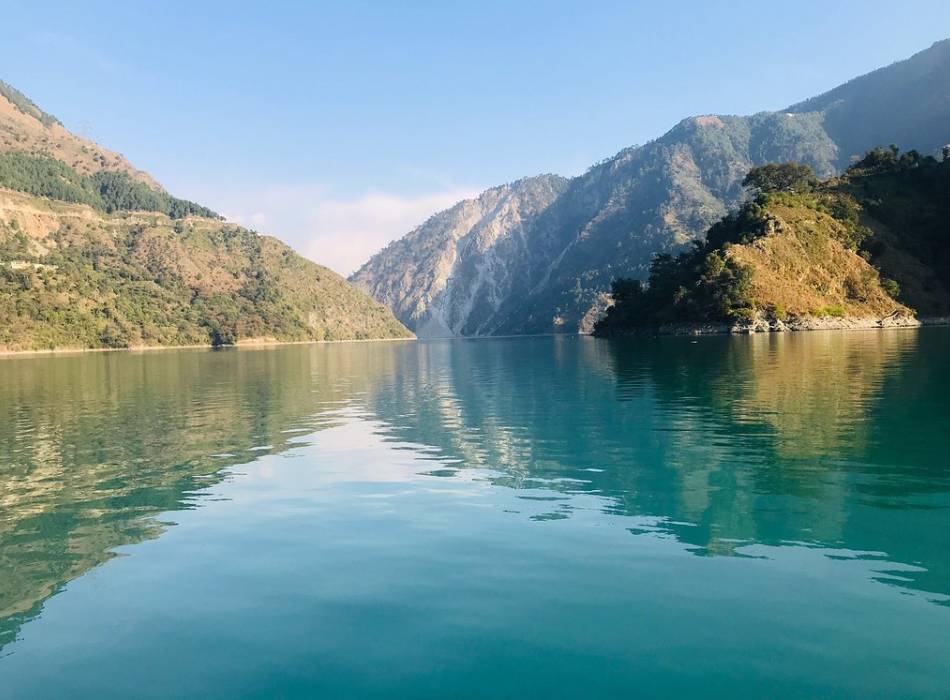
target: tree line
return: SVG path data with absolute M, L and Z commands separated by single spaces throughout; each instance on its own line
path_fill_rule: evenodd
M 0 186 L 34 195 L 70 202 L 84 204 L 108 213 L 119 211 L 150 211 L 163 213 L 174 219 L 192 215 L 214 218 L 221 218 L 217 213 L 193 202 L 174 197 L 163 191 L 153 189 L 124 172 L 103 170 L 89 175 L 82 174 L 61 161 L 47 156 L 30 154 L 22 151 L 12 151 L 0 154 Z

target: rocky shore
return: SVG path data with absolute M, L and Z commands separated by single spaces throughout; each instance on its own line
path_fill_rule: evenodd
M 755 318 L 739 320 L 731 323 L 699 322 L 689 322 L 665 324 L 658 327 L 644 328 L 618 335 L 692 335 L 745 334 L 779 332 L 791 332 L 821 330 L 860 330 L 890 328 L 910 328 L 928 325 L 950 325 L 950 317 L 936 317 L 918 318 L 905 314 L 893 314 L 883 317 L 839 317 L 833 316 L 815 317 L 805 316 L 780 319 L 760 313 Z

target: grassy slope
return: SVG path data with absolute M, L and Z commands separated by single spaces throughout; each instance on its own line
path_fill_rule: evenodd
M 300 340 L 335 340 L 406 337 L 410 335 L 388 311 L 329 270 L 304 259 L 278 241 L 216 220 L 193 217 L 176 222 L 161 214 L 138 212 L 106 215 L 91 208 L 0 190 L 0 349 L 17 350 L 69 347 L 111 347 L 224 343 L 249 339 Z
M 636 328 L 680 322 L 725 322 L 753 318 L 806 320 L 830 317 L 881 319 L 891 316 L 947 316 L 950 312 L 950 164 L 929 162 L 916 167 L 889 167 L 870 171 L 857 169 L 822 184 L 813 192 L 767 194 L 743 210 L 752 213 L 731 229 L 726 242 L 718 246 L 711 243 L 672 262 L 652 281 L 653 287 L 620 301 L 599 325 L 597 332 L 606 335 Z M 710 256 L 726 263 L 712 265 Z
M 882 317 L 895 313 L 910 314 L 908 309 L 896 301 L 882 288 L 879 273 L 862 257 L 842 243 L 848 236 L 846 225 L 815 205 L 810 196 L 774 196 L 767 210 L 774 233 L 745 244 L 726 245 L 726 257 L 751 271 L 751 294 L 755 309 L 797 317 L 819 317 L 831 315 L 861 318 Z

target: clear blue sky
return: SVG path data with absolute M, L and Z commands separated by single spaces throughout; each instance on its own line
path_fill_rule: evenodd
M 124 154 L 178 195 L 198 199 L 268 233 L 273 233 L 344 272 L 367 250 L 396 235 L 427 211 L 467 192 L 539 172 L 574 174 L 623 147 L 659 136 L 684 116 L 710 112 L 743 114 L 782 107 L 904 57 L 950 35 L 950 4 L 947 0 L 744 2 L 453 2 L 270 2 L 256 7 L 207 2 L 10 3 L 2 12 L 8 29 L 0 46 L 0 77 L 21 89 L 72 129 Z M 352 249 L 336 254 L 348 239 Z

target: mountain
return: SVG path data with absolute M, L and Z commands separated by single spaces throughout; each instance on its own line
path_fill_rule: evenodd
M 45 112 L 22 93 L 0 80 L 0 153 L 13 152 L 42 153 L 64 163 L 81 175 L 90 175 L 103 171 L 115 171 L 125 173 L 135 180 L 155 189 L 161 189 L 158 183 L 148 174 L 135 168 L 122 155 L 106 149 L 91 141 L 77 136 L 68 131 L 57 118 Z
M 948 118 L 950 114 L 950 38 L 940 42 L 908 59 L 854 79 L 826 93 L 789 107 L 787 111 L 794 114 L 819 113 L 823 118 L 823 128 L 838 146 L 837 168 L 845 169 L 853 158 L 876 146 L 898 144 L 907 149 L 915 149 L 923 153 L 931 153 L 950 141 Z
M 554 201 L 540 200 L 533 214 L 511 217 L 507 211 L 490 209 L 475 221 L 465 217 L 483 196 L 491 200 L 498 188 L 441 213 L 369 260 L 350 279 L 394 310 L 398 319 L 422 335 L 474 335 L 587 331 L 603 308 L 611 279 L 622 277 L 646 278 L 654 254 L 681 250 L 744 200 L 741 180 L 751 167 L 770 162 L 794 161 L 806 164 L 822 177 L 834 175 L 871 147 L 895 142 L 931 155 L 950 139 L 950 40 L 944 40 L 908 59 L 854 80 L 823 95 L 783 110 L 750 116 L 706 115 L 685 119 L 660 138 L 643 146 L 628 148 L 569 181 L 558 179 L 558 193 Z M 473 237 L 484 241 L 480 246 L 465 245 Z M 480 229 L 493 231 L 488 240 L 479 236 Z M 509 187 L 536 182 L 532 177 Z
M 68 132 L 59 121 L 7 84 L 0 82 L 0 351 L 22 350 L 237 343 L 255 340 L 332 340 L 411 337 L 389 310 L 331 271 L 301 257 L 280 241 L 223 221 L 217 214 L 198 204 L 171 196 L 149 175 L 131 165 L 124 157 Z
M 595 326 L 595 335 L 612 335 L 647 330 L 664 332 L 697 331 L 697 323 L 709 330 L 777 330 L 836 327 L 869 327 L 918 324 L 915 314 L 946 316 L 950 308 L 950 153 L 941 162 L 912 150 L 900 156 L 896 148 L 873 150 L 841 177 L 819 182 L 807 167 L 795 164 L 770 165 L 752 169 L 745 181 L 758 194 L 708 230 L 705 240 L 679 256 L 659 255 L 652 262 L 648 286 L 629 278 L 613 282 L 613 304 Z
M 477 198 L 463 201 L 435 216 L 407 236 L 391 244 L 356 273 L 351 279 L 395 312 L 398 318 L 424 336 L 481 335 L 493 331 L 481 321 L 491 318 L 498 306 L 529 276 L 545 242 L 544 231 L 536 228 L 542 213 L 565 192 L 569 181 L 558 176 L 546 175 L 521 180 L 485 191 Z

